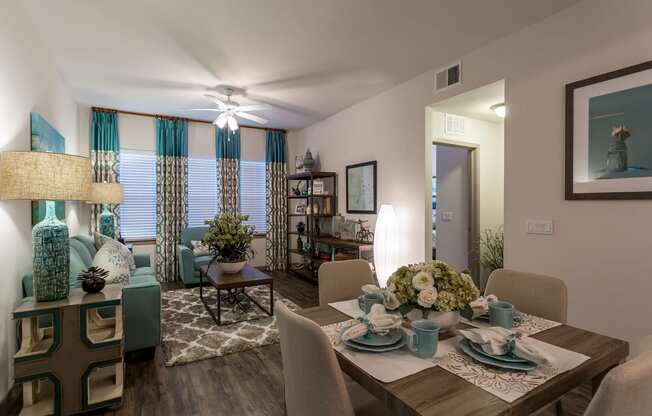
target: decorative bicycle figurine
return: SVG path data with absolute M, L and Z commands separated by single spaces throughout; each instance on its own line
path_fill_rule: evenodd
M 358 219 L 356 222 L 360 228 L 356 235 L 356 241 L 361 243 L 372 244 L 374 239 L 374 234 L 369 228 L 364 226 L 364 223 L 369 222 L 366 220 Z

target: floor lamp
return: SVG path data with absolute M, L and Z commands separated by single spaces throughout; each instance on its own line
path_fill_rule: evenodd
M 398 268 L 398 222 L 392 205 L 388 204 L 383 204 L 380 208 L 376 222 L 374 234 L 374 242 L 373 247 L 376 276 L 380 287 L 385 287 L 388 279 Z
M 91 182 L 91 166 L 88 158 L 60 153 L 34 152 L 0 152 L 0 200 L 37 200 L 46 201 L 46 210 L 44 219 L 32 228 L 33 254 L 33 275 L 36 301 L 49 301 L 67 298 L 69 291 L 69 233 L 67 225 L 56 217 L 55 201 L 82 201 L 88 198 Z
M 121 203 L 123 198 L 123 188 L 121 184 L 117 183 L 103 183 L 92 183 L 90 197 L 87 203 L 92 204 L 102 204 L 102 211 L 100 215 L 99 228 L 100 234 L 107 236 L 111 238 L 115 238 L 115 216 L 109 207 L 109 205 L 115 205 Z

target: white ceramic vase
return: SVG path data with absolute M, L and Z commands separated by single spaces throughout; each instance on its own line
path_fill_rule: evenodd
M 452 329 L 459 323 L 460 319 L 460 311 L 445 312 L 431 311 L 428 315 L 428 319 L 436 323 L 440 327 L 440 331 L 447 331 Z
M 220 262 L 218 263 L 224 273 L 229 274 L 234 274 L 240 272 L 246 264 L 248 262 L 244 261 L 240 261 L 242 262 Z

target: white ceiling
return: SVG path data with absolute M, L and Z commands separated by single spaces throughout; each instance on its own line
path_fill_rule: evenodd
M 436 103 L 431 106 L 436 111 L 458 115 L 496 123 L 504 123 L 504 118 L 499 117 L 489 108 L 493 105 L 505 102 L 504 93 L 504 81 L 502 80 L 497 82 L 481 87 Z M 508 105 L 506 110 L 509 111 Z
M 322 119 L 432 68 L 442 66 L 472 50 L 542 19 L 572 4 L 578 0 L 457 0 L 237 0 L 120 0 L 104 1 L 74 0 L 23 0 L 35 32 L 42 38 L 77 100 L 82 103 L 128 110 L 187 116 L 212 120 L 215 114 L 179 112 L 183 108 L 206 107 L 211 103 L 201 95 L 209 88 L 226 83 L 246 88 L 248 97 L 236 100 L 242 103 L 263 102 L 275 105 L 275 109 L 254 113 L 269 119 L 271 127 L 300 128 Z

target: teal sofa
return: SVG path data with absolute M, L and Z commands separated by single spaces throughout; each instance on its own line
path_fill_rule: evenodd
M 203 237 L 208 231 L 208 226 L 200 226 L 198 227 L 189 227 L 183 230 L 180 236 L 180 240 L 177 246 L 177 250 L 179 273 L 184 285 L 200 284 L 199 271 L 201 266 L 209 264 L 213 256 L 194 256 L 191 243 L 192 240 L 201 241 Z
M 129 283 L 123 290 L 122 296 L 124 323 L 124 348 L 126 352 L 148 349 L 152 350 L 160 344 L 161 302 L 161 288 L 150 266 L 150 259 L 148 254 L 137 254 L 134 256 L 137 269 L 132 273 Z M 80 283 L 77 279 L 78 274 L 90 266 L 97 251 L 92 237 L 84 235 L 80 235 L 70 238 L 70 266 L 69 283 L 71 288 L 80 287 Z M 33 295 L 33 278 L 31 272 L 22 279 L 23 295 L 27 297 Z M 112 309 L 111 313 L 100 311 L 101 316 L 112 315 Z

